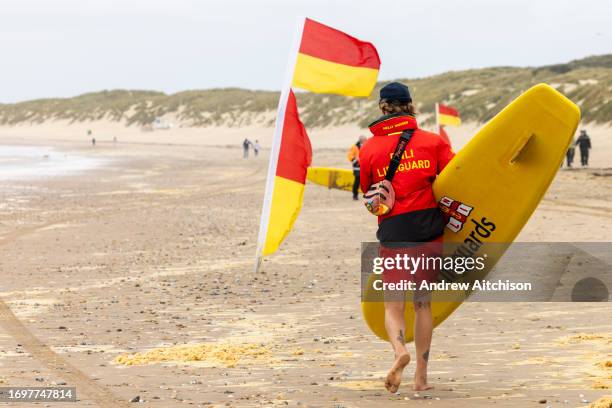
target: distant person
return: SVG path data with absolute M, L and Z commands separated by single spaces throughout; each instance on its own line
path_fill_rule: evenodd
M 579 146 L 582 167 L 588 167 L 589 151 L 591 148 L 591 144 L 590 137 L 587 135 L 586 130 L 581 130 L 579 137 L 576 141 L 575 145 Z
M 258 141 L 259 140 L 255 140 L 254 145 L 253 143 L 254 156 L 257 157 L 260 149 L 261 149 L 261 147 Z
M 243 142 L 243 157 L 244 159 L 248 159 L 249 154 L 249 150 L 251 143 L 248 138 L 245 138 Z
M 354 181 L 352 189 L 353 196 L 353 200 L 358 200 L 358 196 L 360 180 L 360 174 L 359 153 L 362 145 L 367 139 L 365 136 L 361 135 L 356 143 L 352 145 L 347 154 L 348 159 L 352 164 L 353 171 L 354 177 Z
M 94 136 L 91 140 L 92 145 L 94 148 L 96 144 L 96 140 Z
M 566 164 L 568 168 L 572 168 L 572 166 L 575 154 L 575 139 L 573 139 L 570 144 L 568 149 L 566 153 Z

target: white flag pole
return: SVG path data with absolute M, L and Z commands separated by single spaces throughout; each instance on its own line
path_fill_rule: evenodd
M 437 134 L 439 134 L 440 136 L 440 132 L 439 115 L 439 103 L 436 102 L 435 105 L 435 116 L 436 130 Z
M 258 271 L 261 265 L 264 247 L 268 229 L 276 169 L 279 155 L 286 108 L 291 87 L 301 41 L 305 20 L 304 16 L 297 19 L 292 46 L 290 50 L 286 69 L 284 82 L 282 87 L 278 105 L 273 138 L 270 155 L 268 171 L 265 190 L 264 200 L 262 208 L 256 253 L 255 272 Z

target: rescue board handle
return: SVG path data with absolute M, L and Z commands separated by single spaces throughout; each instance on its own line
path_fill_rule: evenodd
M 519 161 L 524 152 L 526 151 L 528 146 L 533 140 L 535 138 L 535 134 L 531 133 L 526 137 L 519 139 L 516 145 L 517 146 L 514 150 L 509 162 L 510 164 L 514 164 Z

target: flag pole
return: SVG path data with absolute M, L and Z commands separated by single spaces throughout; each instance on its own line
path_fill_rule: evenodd
M 437 134 L 440 134 L 439 114 L 439 103 L 436 102 L 435 105 L 435 116 L 436 130 Z
M 253 271 L 258 272 L 262 263 L 263 253 L 268 228 L 274 187 L 274 183 L 281 142 L 286 108 L 290 91 L 300 46 L 305 21 L 305 17 L 298 17 L 296 24 L 292 46 L 290 50 L 286 68 L 285 77 L 281 91 L 279 100 L 271 149 L 263 204 L 262 208 L 256 253 L 256 259 Z

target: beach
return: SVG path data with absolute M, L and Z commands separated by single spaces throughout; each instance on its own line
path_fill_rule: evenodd
M 265 259 L 261 273 L 253 272 L 256 239 L 267 167 L 267 149 L 258 157 L 243 161 L 240 140 L 258 138 L 268 148 L 272 129 L 230 129 L 212 136 L 214 129 L 176 129 L 145 134 L 135 129 L 86 125 L 71 127 L 51 124 L 37 127 L 1 127 L 4 144 L 38 149 L 49 148 L 97 163 L 46 177 L 0 177 L 0 242 L 3 280 L 0 292 L 0 386 L 77 386 L 78 402 L 52 406 L 135 406 L 165 407 L 278 406 L 356 407 L 418 406 L 583 407 L 612 392 L 612 308 L 609 303 L 465 303 L 434 332 L 430 361 L 430 381 L 436 389 L 417 393 L 411 390 L 412 363 L 408 366 L 398 395 L 387 393 L 382 384 L 393 357 L 389 345 L 372 335 L 361 318 L 359 276 L 361 242 L 375 240 L 376 222 L 348 193 L 307 184 L 301 215 L 278 253 Z M 603 169 L 612 167 L 612 138 L 607 127 L 592 130 L 592 169 L 562 169 L 517 241 L 611 241 L 612 180 Z M 345 151 L 363 129 L 327 128 L 312 132 L 314 165 L 346 167 Z M 457 149 L 479 125 L 475 124 L 457 129 Z M 92 148 L 84 130 L 92 126 L 98 145 Z

